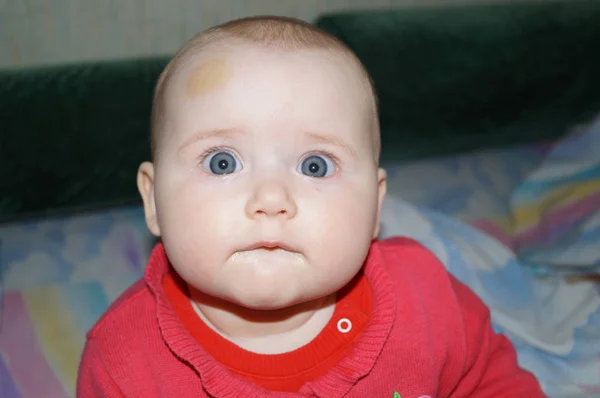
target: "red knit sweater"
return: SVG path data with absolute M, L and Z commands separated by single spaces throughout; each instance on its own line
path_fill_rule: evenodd
M 372 291 L 372 309 L 370 317 L 356 341 L 342 358 L 324 374 L 302 385 L 296 393 L 270 391 L 247 380 L 214 359 L 193 337 L 179 318 L 165 292 L 163 282 L 170 269 L 164 249 L 160 243 L 152 253 L 144 279 L 135 284 L 120 297 L 90 331 L 80 366 L 77 390 L 77 397 L 282 397 L 286 396 L 419 398 L 434 397 L 520 397 L 529 398 L 544 397 L 535 378 L 530 374 L 518 368 L 514 349 L 507 339 L 494 333 L 490 325 L 488 310 L 470 290 L 450 275 L 430 252 L 412 240 L 398 238 L 373 244 L 364 267 L 364 273 Z

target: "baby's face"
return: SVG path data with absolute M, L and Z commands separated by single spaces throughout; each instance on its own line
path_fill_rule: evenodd
M 333 293 L 346 284 L 362 266 L 371 242 L 378 232 L 380 206 L 385 190 L 385 173 L 378 169 L 373 147 L 371 113 L 364 89 L 359 85 L 357 72 L 350 68 L 344 58 L 316 50 L 279 53 L 243 46 L 196 60 L 175 77 L 169 93 L 166 128 L 160 141 L 160 158 L 155 166 L 153 192 L 146 201 L 147 209 L 156 208 L 156 223 L 149 217 L 149 228 L 162 238 L 173 267 L 191 286 L 210 295 L 251 308 L 270 309 L 286 307 Z

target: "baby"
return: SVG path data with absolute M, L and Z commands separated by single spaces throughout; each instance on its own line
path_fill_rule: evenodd
M 149 230 L 162 240 L 151 253 L 144 278 L 127 290 L 89 332 L 79 371 L 78 397 L 390 397 L 544 397 L 535 378 L 517 366 L 515 351 L 507 339 L 491 330 L 488 310 L 471 291 L 446 272 L 438 260 L 421 245 L 404 237 L 378 242 L 380 211 L 386 188 L 386 172 L 378 167 L 380 144 L 376 99 L 367 71 L 344 44 L 307 23 L 285 18 L 257 17 L 229 22 L 198 34 L 168 64 L 157 84 L 153 106 L 151 141 L 154 161 L 141 164 L 137 178 Z

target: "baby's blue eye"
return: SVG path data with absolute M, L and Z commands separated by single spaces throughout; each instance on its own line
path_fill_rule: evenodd
M 211 172 L 216 175 L 225 175 L 233 173 L 241 169 L 241 164 L 232 153 L 224 151 L 219 151 L 207 156 L 203 163 L 203 167 Z
M 298 168 L 301 173 L 307 176 L 311 177 L 315 177 L 319 178 L 328 176 L 332 174 L 335 170 L 335 166 L 332 160 L 328 156 L 324 155 L 310 155 L 302 160 Z

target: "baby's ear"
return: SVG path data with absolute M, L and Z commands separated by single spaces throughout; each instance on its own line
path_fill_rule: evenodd
M 387 172 L 383 168 L 379 168 L 377 177 L 378 181 L 378 198 L 377 217 L 373 235 L 373 239 L 376 239 L 378 236 L 380 231 L 381 213 L 383 201 L 387 191 Z
M 137 182 L 138 189 L 143 200 L 146 224 L 152 234 L 158 237 L 160 236 L 160 228 L 158 224 L 156 210 L 154 188 L 154 165 L 150 162 L 143 162 L 138 169 Z

